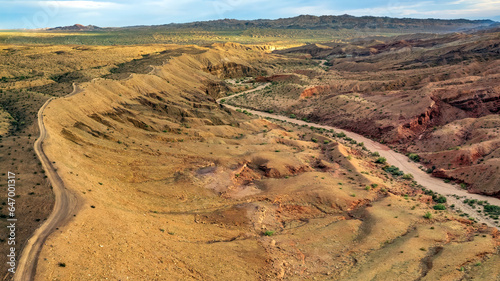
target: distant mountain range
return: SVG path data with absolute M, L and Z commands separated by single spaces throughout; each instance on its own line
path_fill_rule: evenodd
M 495 23 L 493 20 L 467 20 L 463 19 L 453 20 L 429 19 L 393 18 L 385 17 L 374 17 L 370 16 L 358 17 L 348 15 L 334 16 L 320 16 L 302 15 L 296 17 L 271 20 L 260 19 L 258 20 L 242 20 L 228 19 L 188 23 L 182 24 L 169 24 L 163 26 L 182 27 L 191 27 L 212 28 L 216 29 L 225 28 L 237 29 L 260 28 L 295 29 L 318 29 L 341 28 L 349 29 L 360 28 L 369 28 L 373 29 L 378 28 L 397 28 L 420 27 L 426 26 L 431 27 L 439 27 L 460 26 L 469 27 L 488 26 Z
M 266 19 L 250 20 L 223 19 L 219 20 L 193 22 L 189 23 L 174 23 L 162 25 L 144 26 L 133 26 L 118 28 L 104 28 L 107 29 L 156 29 L 181 29 L 188 28 L 210 30 L 235 30 L 258 29 L 307 29 L 311 30 L 334 29 L 356 29 L 373 30 L 377 29 L 396 30 L 413 30 L 433 32 L 450 32 L 493 27 L 499 25 L 499 23 L 491 20 L 474 20 L 458 19 L 454 20 L 432 19 L 395 18 L 385 17 L 375 17 L 371 16 L 357 17 L 348 15 L 332 16 L 320 16 L 302 15 L 296 17 L 271 20 Z M 78 24 L 72 26 L 52 28 L 48 30 L 59 31 L 92 31 L 104 29 L 93 25 L 85 26 Z
M 48 30 L 53 31 L 93 31 L 103 29 L 99 27 L 92 25 L 85 26 L 80 24 L 74 24 L 76 25 L 69 26 L 57 27 L 53 28 L 49 28 Z

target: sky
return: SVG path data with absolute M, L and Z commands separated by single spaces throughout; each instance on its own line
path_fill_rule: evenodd
M 0 29 L 10 29 L 25 28 L 29 29 L 73 25 L 77 23 L 87 25 L 91 24 L 103 27 L 112 27 L 142 25 L 152 25 L 232 18 L 246 20 L 263 18 L 268 19 L 273 19 L 297 16 L 302 14 L 315 15 L 337 15 L 348 14 L 356 16 L 376 16 L 454 19 L 458 18 L 475 19 L 489 19 L 500 21 L 500 0 L 439 0 L 431 1 L 409 0 L 353 0 L 349 1 L 341 0 L 251 0 L 144 0 L 140 1 L 124 0 L 13 0 L 0 0 Z

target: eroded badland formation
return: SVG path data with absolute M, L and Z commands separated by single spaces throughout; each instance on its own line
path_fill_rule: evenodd
M 75 198 L 70 213 L 64 213 L 62 221 L 44 243 L 37 262 L 35 280 L 336 280 L 500 280 L 500 234 L 497 229 L 474 221 L 474 214 L 465 214 L 446 203 L 447 199 L 412 180 L 412 176 L 398 170 L 359 143 L 331 131 L 260 118 L 245 111 L 243 106 L 351 130 L 381 141 L 410 155 L 428 171 L 478 193 L 499 197 L 499 134 L 499 32 L 482 32 L 441 35 L 410 35 L 309 45 L 272 53 L 269 45 L 254 46 L 229 43 L 200 46 L 160 45 L 138 46 L 2 46 L 3 60 L 24 58 L 41 71 L 34 73 L 16 73 L 16 69 L 6 67 L 3 80 L 2 145 L 11 149 L 2 155 L 3 169 L 15 169 L 19 177 L 19 217 L 24 216 L 19 241 L 26 239 L 52 213 L 53 199 L 50 180 L 54 172 L 60 177 L 64 192 Z M 43 170 L 32 148 L 39 130 L 35 112 L 52 96 L 61 97 L 51 100 L 42 113 L 46 134 L 42 149 L 54 170 Z M 498 211 L 483 202 L 470 205 L 485 213 L 498 225 Z M 223 103 L 240 105 L 242 110 L 228 109 Z M 48 57 L 61 62 L 45 66 Z M 250 92 L 233 98 L 225 97 L 244 91 Z M 9 119 L 14 118 L 25 123 L 12 125 Z

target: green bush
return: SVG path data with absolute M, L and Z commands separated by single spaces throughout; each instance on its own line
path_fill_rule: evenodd
M 436 210 L 446 210 L 446 206 L 442 204 L 435 204 L 437 205 L 433 206 L 433 209 Z
M 383 170 L 389 173 L 394 176 L 401 176 L 405 174 L 397 167 L 393 165 L 390 166 L 387 166 L 383 168 Z
M 374 152 L 370 154 L 375 157 L 380 157 L 380 154 L 378 152 Z
M 388 161 L 387 160 L 385 157 L 379 157 L 375 162 L 375 163 L 384 164 Z
M 423 217 L 426 219 L 431 219 L 432 215 L 430 212 L 426 212 Z
M 410 180 L 414 178 L 412 174 L 404 174 L 403 177 L 403 179 L 408 180 Z
M 266 236 L 270 236 L 274 235 L 275 231 L 268 230 L 264 232 L 265 237 Z
M 416 154 L 412 153 L 411 152 L 408 156 L 412 161 L 416 162 L 420 162 L 420 156 Z
M 437 197 L 433 197 L 433 200 L 437 203 L 445 203 L 447 202 L 447 198 L 443 196 L 439 196 Z

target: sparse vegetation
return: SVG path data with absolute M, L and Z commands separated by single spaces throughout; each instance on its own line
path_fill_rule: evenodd
M 412 161 L 416 162 L 420 162 L 420 156 L 416 154 L 412 153 L 411 152 L 408 156 Z
M 275 231 L 270 230 L 266 230 L 264 233 L 265 236 L 273 236 L 275 233 Z
M 437 204 L 433 206 L 433 209 L 436 210 L 446 210 L 446 206 L 443 204 Z
M 397 167 L 393 165 L 389 166 L 387 166 L 383 168 L 384 170 L 385 171 L 396 177 L 404 175 L 404 173 Z M 413 177 L 408 178 L 410 179 Z

